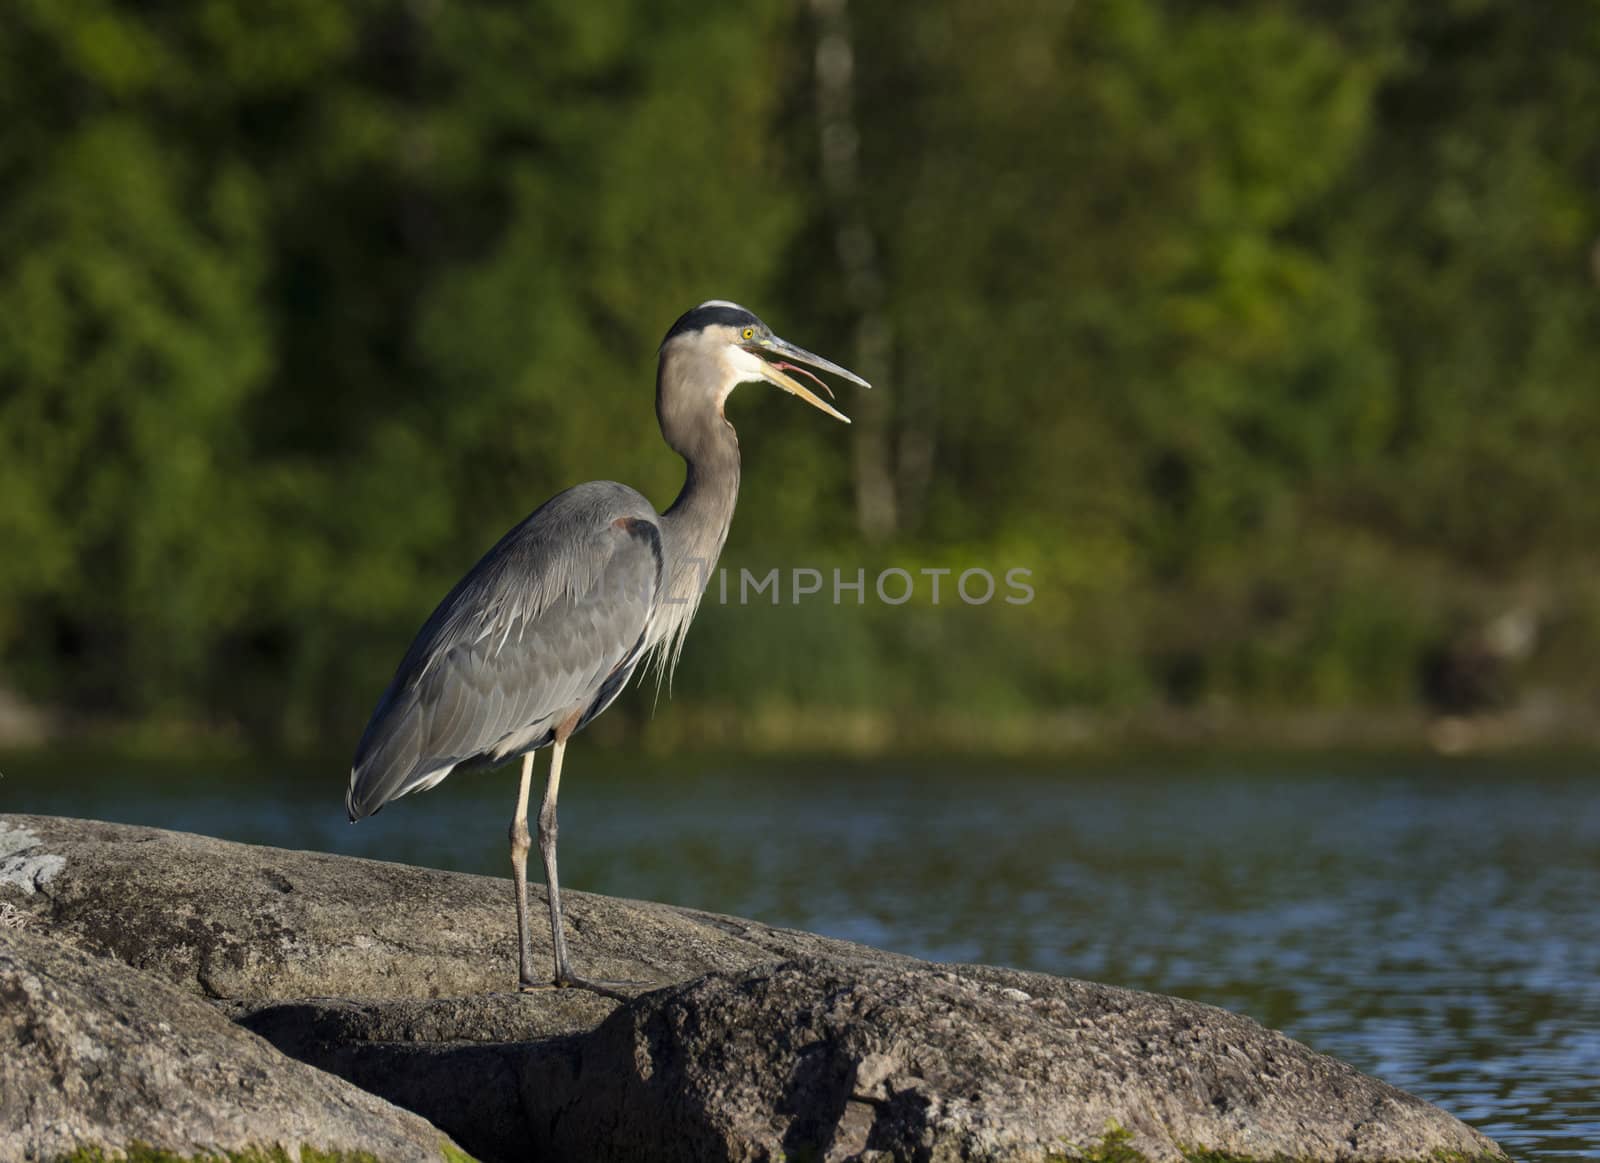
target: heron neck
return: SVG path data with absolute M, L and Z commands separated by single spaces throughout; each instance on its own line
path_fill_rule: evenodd
M 687 465 L 685 482 L 675 501 L 662 516 L 666 562 L 671 580 L 670 593 L 676 598 L 698 600 L 717 562 L 730 528 L 740 481 L 739 444 L 731 426 L 719 418 L 691 447 L 680 450 Z

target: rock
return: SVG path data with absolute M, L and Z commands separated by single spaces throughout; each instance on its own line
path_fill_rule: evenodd
M 84 1148 L 116 1153 L 137 1144 L 185 1155 L 278 1150 L 294 1159 L 305 1146 L 327 1154 L 364 1152 L 385 1160 L 462 1159 L 459 1149 L 427 1122 L 339 1079 L 285 1057 L 199 999 L 164 982 L 28 932 L 0 929 L 0 1150 L 0 1159 L 54 1159 Z
M 572 894 L 567 911 L 575 957 L 593 974 L 674 983 L 623 1005 L 574 991 L 504 993 L 515 974 L 510 891 L 506 881 L 238 844 L 149 829 L 40 817 L 0 816 L 0 906 L 9 905 L 28 928 L 141 968 L 203 995 L 283 1051 L 423 1115 L 482 1159 L 1036 1159 L 1073 1157 L 1173 1159 L 1208 1151 L 1213 1159 L 1375 1160 L 1504 1159 L 1496 1145 L 1438 1109 L 1236 1015 L 1196 1003 L 1042 975 L 971 966 L 940 966 L 816 936 L 666 906 Z
M 317 853 L 281 850 L 150 828 L 44 816 L 0 815 L 0 901 L 22 914 L 28 926 L 166 978 L 211 998 L 260 999 L 317 996 L 412 998 L 463 996 L 513 988 L 516 980 L 515 915 L 509 880 Z M 563 894 L 570 949 L 580 971 L 598 977 L 669 985 L 715 970 L 738 970 L 803 955 L 910 961 L 851 943 L 668 906 L 569 891 Z M 542 887 L 531 885 L 535 958 L 547 964 L 551 956 Z
M 1239 1159 L 1366 1160 L 1505 1159 L 1495 1144 L 1439 1109 L 1237 1015 L 1202 1004 L 1101 985 L 985 967 L 809 959 L 703 978 L 633 1000 L 589 1033 L 572 1033 L 576 1010 L 553 1023 L 537 995 L 410 1001 L 257 1003 L 239 1007 L 238 1019 L 285 1051 L 425 1115 L 481 1159 L 701 1160 L 816 1159 L 1038 1160 L 1088 1156 L 1121 1160 Z
M 550 1154 L 551 1125 L 571 1098 L 577 1058 L 584 1039 L 616 1005 L 594 995 L 564 991 L 551 995 L 499 994 L 470 999 L 349 1001 L 331 999 L 245 1004 L 235 1008 L 236 1019 L 290 1056 L 330 1072 L 427 1118 L 478 1158 L 488 1160 L 543 1158 L 606 1159 L 603 1136 L 568 1156 Z
M 1198 1003 L 1041 975 L 970 967 L 861 966 L 808 960 L 734 974 L 719 974 L 641 998 L 616 1013 L 578 1049 L 579 1066 L 567 1104 L 551 1114 L 549 1150 L 556 1156 L 581 1157 L 584 1143 L 603 1133 L 611 1158 L 750 1160 L 786 1157 L 825 1159 L 1040 1160 L 1111 1151 L 1176 1162 L 1190 1156 L 1331 1161 L 1433 1159 L 1440 1156 L 1504 1159 L 1497 1145 L 1437 1108 L 1237 1015 Z

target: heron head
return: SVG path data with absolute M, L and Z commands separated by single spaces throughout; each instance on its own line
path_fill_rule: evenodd
M 869 388 L 867 381 L 842 367 L 776 336 L 755 314 L 734 303 L 714 299 L 691 309 L 677 320 L 662 341 L 658 401 L 665 425 L 669 405 L 682 402 L 667 396 L 709 400 L 720 418 L 726 398 L 739 383 L 769 382 L 847 424 L 847 418 L 793 376 L 805 376 L 831 396 L 831 389 L 801 363 Z

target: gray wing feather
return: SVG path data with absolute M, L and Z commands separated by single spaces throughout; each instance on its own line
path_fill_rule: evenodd
M 547 743 L 556 724 L 576 712 L 590 717 L 613 698 L 637 664 L 661 583 L 662 557 L 658 515 L 637 491 L 600 481 L 559 494 L 504 537 L 447 596 L 420 631 L 374 713 L 356 753 L 346 804 L 352 820 L 371 814 L 394 798 L 434 785 L 456 766 L 494 763 Z

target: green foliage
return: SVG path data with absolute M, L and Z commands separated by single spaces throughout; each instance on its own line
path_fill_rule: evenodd
M 184 1154 L 136 1142 L 119 1148 L 82 1147 L 56 1159 L 53 1163 L 294 1163 L 290 1153 L 280 1146 L 215 1153 Z M 298 1163 L 380 1163 L 375 1155 L 364 1151 L 325 1150 L 303 1143 L 298 1150 Z M 441 1137 L 438 1153 L 443 1163 L 473 1163 L 472 1157 Z
M 220 1153 L 181 1154 L 177 1152 L 140 1143 L 133 1143 L 120 1148 L 83 1147 L 56 1159 L 53 1163 L 294 1163 L 291 1155 L 281 1147 L 256 1148 Z M 368 1152 L 325 1151 L 309 1145 L 301 1145 L 298 1154 L 299 1163 L 378 1163 L 377 1157 Z M 441 1158 L 448 1163 L 470 1163 L 470 1157 L 441 1141 Z
M 852 707 L 890 716 L 1054 714 L 1066 708 L 1393 706 L 1413 701 L 1427 658 L 1509 607 L 1527 606 L 1563 634 L 1532 661 L 1537 680 L 1590 693 L 1600 617 L 1588 578 L 1599 537 L 1600 208 L 1592 195 L 1600 154 L 1600 17 L 1592 6 L 1443 2 L 1040 5 L 854 2 L 848 5 L 861 221 L 872 246 L 888 344 L 880 447 L 750 388 L 731 405 L 748 459 L 728 567 L 1032 569 L 1034 603 L 864 605 L 706 606 L 677 682 L 679 699 L 753 717 Z M 667 503 L 682 469 L 659 442 L 650 405 L 654 343 L 679 310 L 714 295 L 746 301 L 794 339 L 851 363 L 856 323 L 836 250 L 840 212 L 820 181 L 811 9 L 791 2 L 593 5 L 209 0 L 193 5 L 18 0 L 0 14 L 0 680 L 45 701 L 134 722 L 197 722 L 283 742 L 350 741 L 414 629 L 457 575 L 534 504 L 573 481 L 614 476 Z M 899 519 L 890 540 L 868 544 L 851 518 L 860 456 L 883 458 Z
M 1084 1148 L 1070 1148 L 1059 1156 L 1052 1153 L 1049 1159 L 1063 1163 L 1146 1163 L 1147 1157 L 1134 1146 L 1132 1133 L 1112 1121 L 1100 1142 Z M 1237 1153 L 1198 1148 L 1182 1147 L 1182 1154 L 1187 1163 L 1294 1163 L 1290 1157 L 1276 1156 L 1261 1159 Z M 1489 1163 L 1500 1156 L 1491 1154 L 1474 1155 L 1438 1149 L 1429 1156 L 1441 1163 Z
M 1146 1157 L 1134 1147 L 1132 1133 L 1112 1122 L 1101 1141 L 1074 1156 L 1088 1163 L 1144 1163 Z

